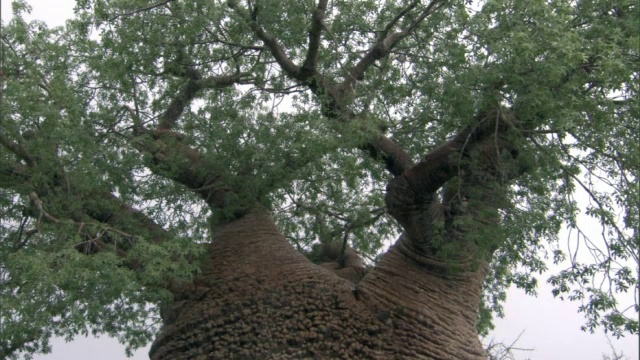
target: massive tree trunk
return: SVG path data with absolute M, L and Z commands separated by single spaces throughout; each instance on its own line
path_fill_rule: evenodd
M 588 192 L 595 205 L 587 210 L 618 235 L 608 245 L 625 250 L 597 262 L 602 269 L 638 248 L 614 222 L 613 205 L 578 179 L 579 169 L 604 169 L 620 183 L 612 186 L 617 204 L 629 204 L 633 174 L 628 165 L 637 154 L 622 151 L 629 142 L 627 122 L 638 113 L 627 101 L 638 90 L 628 83 L 636 74 L 619 71 L 637 62 L 636 52 L 627 50 L 632 9 L 538 3 L 529 10 L 501 1 L 470 12 L 467 2 L 406 0 L 382 2 L 350 1 L 156 1 L 145 7 L 140 1 L 83 1 L 65 30 L 46 30 L 41 23 L 26 24 L 19 15 L 27 5 L 18 6 L 1 44 L 4 50 L 0 96 L 7 109 L 0 116 L 0 217 L 0 283 L 8 287 L 0 296 L 13 301 L 1 314 L 13 327 L 0 333 L 0 357 L 46 350 L 51 334 L 72 337 L 87 330 L 117 336 L 133 347 L 142 345 L 155 327 L 144 328 L 150 304 L 160 305 L 163 327 L 149 353 L 152 359 L 316 358 L 325 359 L 477 359 L 486 357 L 476 331 L 483 283 L 490 269 L 499 280 L 489 286 L 491 292 L 513 282 L 506 267 L 522 265 L 531 270 L 541 270 L 538 237 L 555 237 L 562 221 L 574 223 L 573 180 Z M 622 329 L 623 312 L 599 313 L 607 298 L 595 287 L 588 322 Z M 365 270 L 355 251 L 360 248 L 372 256 L 391 233 L 402 233 L 394 244 Z M 566 284 L 584 280 L 581 265 L 557 278 L 560 292 L 570 291 Z M 331 263 L 318 263 L 313 251 L 334 245 L 343 240 Z M 269 212 L 290 217 L 281 225 L 295 229 L 285 238 Z M 622 290 L 635 283 L 626 268 L 620 268 Z M 389 231 L 368 231 L 382 218 Z M 516 185 L 512 181 L 531 169 L 535 172 Z M 627 212 L 624 223 L 637 222 L 637 214 Z M 599 35 L 610 26 L 616 40 Z M 605 47 L 582 46 L 603 38 Z M 626 319 L 626 330 L 637 329 L 637 322 Z M 533 221 L 519 221 L 523 214 L 532 214 Z M 205 241 L 208 256 L 199 257 Z
M 163 312 L 164 327 L 149 353 L 153 359 L 312 358 L 369 358 L 478 359 L 486 357 L 475 330 L 483 281 L 495 244 L 481 244 L 465 235 L 468 229 L 458 221 L 468 214 L 481 219 L 482 227 L 489 229 L 499 221 L 494 193 L 476 187 L 500 185 L 508 176 L 502 167 L 504 149 L 515 158 L 517 154 L 503 135 L 513 127 L 511 116 L 499 106 L 483 108 L 451 139 L 414 162 L 415 157 L 385 135 L 381 128 L 367 135 L 358 147 L 373 158 L 384 161 L 393 179 L 388 183 L 385 201 L 388 213 L 400 224 L 403 234 L 361 281 L 350 282 L 343 269 L 333 272 L 327 267 L 315 265 L 296 250 L 279 231 L 268 212 L 251 202 L 259 196 L 236 184 L 252 183 L 249 173 L 238 173 L 239 181 L 211 175 L 204 154 L 192 148 L 174 131 L 183 110 L 198 93 L 208 87 L 227 86 L 243 77 L 203 77 L 195 67 L 184 66 L 188 85 L 175 97 L 155 129 L 138 126 L 138 133 L 151 135 L 154 144 L 142 143 L 136 148 L 154 157 L 152 171 L 182 184 L 200 196 L 212 210 L 224 210 L 235 215 L 214 228 L 209 260 L 193 283 L 174 291 L 175 303 Z M 276 37 L 263 28 L 238 1 L 228 1 L 228 5 L 262 43 L 286 76 L 293 82 L 306 87 L 316 96 L 319 109 L 326 118 L 336 124 L 354 124 L 358 118 L 368 116 L 354 112 L 351 102 L 355 87 L 375 62 L 388 56 L 393 48 L 411 33 L 419 23 L 443 4 L 435 0 L 419 12 L 419 19 L 399 32 L 389 32 L 402 14 L 391 22 L 363 57 L 355 63 L 341 81 L 327 77 L 318 68 L 318 50 L 326 1 L 319 1 L 313 17 L 306 57 L 302 65 L 296 65 Z M 449 195 L 444 191 L 455 177 L 458 181 Z M 470 197 L 477 209 L 463 209 Z M 233 204 L 234 193 L 243 201 Z M 404 10 L 410 11 L 418 2 Z
M 360 282 L 355 284 L 338 276 L 325 268 L 312 263 L 291 246 L 277 228 L 269 213 L 257 208 L 244 216 L 216 229 L 210 251 L 210 262 L 194 282 L 175 294 L 176 300 L 171 309 L 163 312 L 164 328 L 150 350 L 151 359 L 302 359 L 306 358 L 345 359 L 383 359 L 406 358 L 441 359 L 479 359 L 485 357 L 475 327 L 483 277 L 482 266 L 453 272 L 445 270 L 431 260 L 412 250 L 409 242 L 403 237 Z

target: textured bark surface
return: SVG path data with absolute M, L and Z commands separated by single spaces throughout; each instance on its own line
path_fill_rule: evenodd
M 385 348 L 390 355 L 402 358 L 438 359 L 484 359 L 486 356 L 479 341 L 476 328 L 477 314 L 485 271 L 483 265 L 471 264 L 465 265 L 474 271 L 451 270 L 450 264 L 444 264 L 420 255 L 412 249 L 411 242 L 403 236 L 384 256 L 380 263 L 358 284 L 363 300 L 371 310 L 381 314 L 389 314 L 392 335 L 389 341 L 385 342 Z
M 211 262 L 208 269 L 180 294 L 176 294 L 176 301 L 172 310 L 163 315 L 166 325 L 149 352 L 152 359 L 370 359 L 418 358 L 429 359 L 479 359 L 484 357 L 475 329 L 475 320 L 482 279 L 481 273 L 445 275 L 431 272 L 412 255 L 406 256 L 402 240 L 387 254 L 379 266 L 371 271 L 357 285 L 340 277 L 325 267 L 315 265 L 294 249 L 276 227 L 269 214 L 263 211 L 255 211 L 217 230 L 211 248 Z

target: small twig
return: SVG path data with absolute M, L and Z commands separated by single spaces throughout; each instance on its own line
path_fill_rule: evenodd
M 112 17 L 109 21 L 112 21 L 120 17 L 129 16 L 134 15 L 138 13 L 148 11 L 153 9 L 164 5 L 169 3 L 173 1 L 174 0 L 166 0 L 153 4 L 128 12 L 120 14 L 118 14 Z

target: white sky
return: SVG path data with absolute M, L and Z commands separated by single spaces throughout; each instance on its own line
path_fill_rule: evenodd
M 602 359 L 602 354 L 611 354 L 607 340 L 602 330 L 590 335 L 579 330 L 584 321 L 583 315 L 577 313 L 578 303 L 563 302 L 551 296 L 551 287 L 545 282 L 548 275 L 544 274 L 539 277 L 538 297 L 532 297 L 517 289 L 510 289 L 505 307 L 506 318 L 496 320 L 496 330 L 492 335 L 497 340 L 509 343 L 516 339 L 520 333 L 524 331 L 516 346 L 522 348 L 533 348 L 533 351 L 515 353 L 517 360 L 529 360 Z M 36 356 L 35 360 L 71 360 L 82 359 L 103 360 L 126 359 L 123 346 L 113 339 L 107 338 L 80 337 L 69 344 L 62 339 L 54 339 L 53 344 L 53 353 Z M 30 18 L 46 21 L 50 26 L 63 25 L 65 20 L 73 16 L 74 0 L 28 0 L 34 9 Z M 630 360 L 640 359 L 639 348 L 640 338 L 627 336 L 618 340 L 610 339 L 618 352 L 622 351 Z M 7 21 L 11 15 L 11 0 L 0 0 L 2 21 Z M 148 347 L 135 352 L 131 359 L 138 360 L 148 359 Z

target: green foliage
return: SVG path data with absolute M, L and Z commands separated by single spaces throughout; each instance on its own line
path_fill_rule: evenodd
M 638 334 L 638 302 L 625 311 L 615 295 L 638 290 L 640 204 L 638 135 L 640 131 L 638 5 L 632 0 L 489 0 L 477 3 L 454 1 L 433 12 L 356 82 L 351 93 L 339 99 L 353 116 L 348 122 L 327 117 L 328 95 L 309 91 L 313 79 L 299 84 L 274 59 L 274 55 L 251 29 L 250 14 L 264 31 L 276 37 L 285 54 L 296 64 L 304 62 L 315 1 L 171 1 L 157 7 L 153 1 L 77 0 L 76 17 L 63 28 L 50 29 L 42 22 L 23 19 L 30 7 L 23 1 L 13 1 L 14 18 L 2 26 L 2 111 L 0 115 L 0 352 L 14 356 L 48 350 L 48 339 L 54 335 L 69 337 L 90 332 L 111 334 L 135 349 L 153 336 L 157 306 L 170 300 L 163 283 L 167 278 L 188 279 L 196 273 L 212 227 L 235 212 L 221 213 L 176 177 L 189 163 L 178 149 L 184 145 L 200 154 L 196 175 L 206 179 L 221 177 L 232 188 L 244 190 L 228 200 L 235 210 L 257 201 L 272 209 L 283 232 L 297 248 L 308 253 L 317 243 L 347 242 L 372 262 L 402 230 L 385 211 L 385 189 L 390 178 L 381 159 L 366 156 L 363 145 L 384 133 L 416 161 L 475 121 L 478 114 L 497 107 L 508 109 L 515 130 L 505 135 L 518 155 L 495 146 L 495 156 L 476 151 L 457 165 L 462 171 L 447 185 L 460 191 L 468 202 L 453 224 L 438 223 L 440 257 L 452 259 L 463 250 L 491 263 L 477 326 L 482 334 L 490 329 L 492 316 L 501 314 L 506 291 L 513 284 L 534 295 L 539 276 L 550 261 L 569 266 L 550 278 L 555 295 L 579 302 L 589 331 L 601 326 L 615 335 Z M 349 79 L 349 72 L 408 1 L 335 1 L 328 2 L 317 59 L 319 72 L 333 85 Z M 235 86 L 203 86 L 185 106 L 172 131 L 182 134 L 166 150 L 168 161 L 159 165 L 153 134 L 141 130 L 156 127 L 189 84 L 188 73 L 195 68 L 203 77 L 242 74 Z M 599 223 L 602 234 L 580 229 L 586 217 Z M 564 245 L 559 233 L 565 227 L 580 235 Z M 100 240 L 108 251 L 79 251 Z M 139 214 L 116 220 L 111 215 L 138 208 Z M 451 242 L 451 228 L 466 235 Z M 397 26 L 406 26 L 416 18 L 413 13 Z M 586 248 L 595 249 L 593 257 L 584 256 Z

